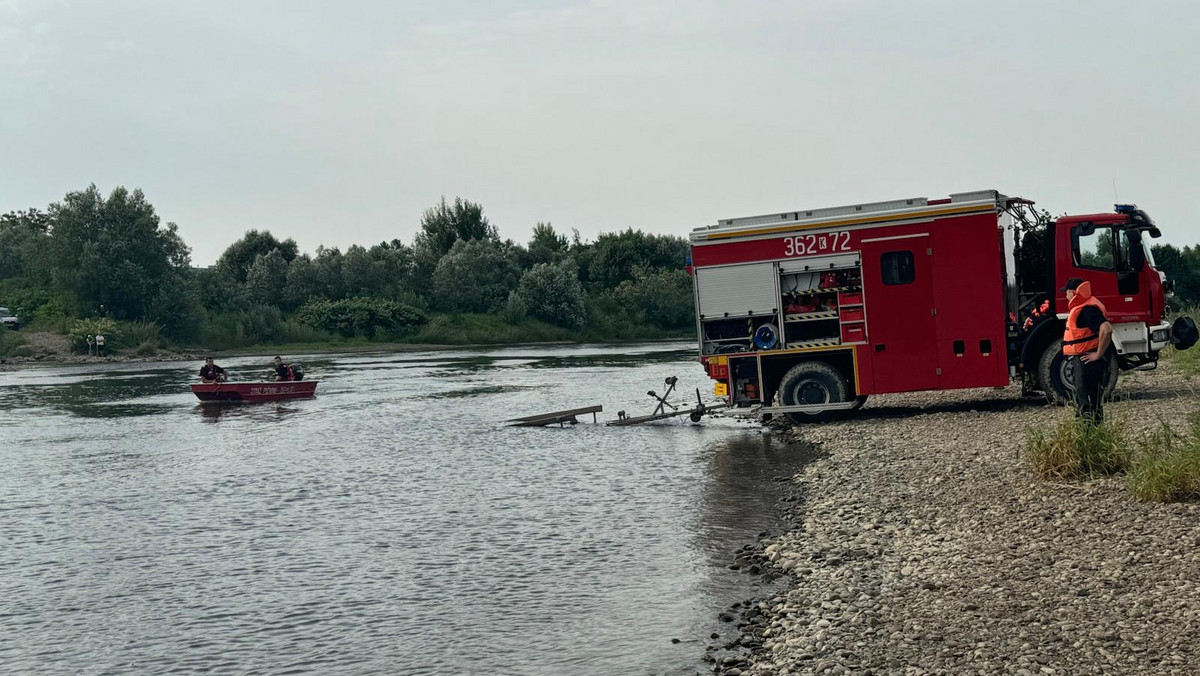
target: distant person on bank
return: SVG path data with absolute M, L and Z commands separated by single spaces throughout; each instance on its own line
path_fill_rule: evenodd
M 90 357 L 93 355 L 94 351 L 95 342 L 93 337 L 90 333 L 86 337 L 86 341 L 88 348 L 88 356 Z
M 1113 327 L 1106 318 L 1104 305 L 1093 296 L 1090 283 L 1079 278 L 1070 278 L 1063 288 L 1068 302 L 1068 315 L 1063 340 L 1063 353 L 1066 358 L 1075 361 L 1072 365 L 1074 389 L 1074 398 L 1077 414 L 1081 419 L 1097 424 L 1103 421 L 1103 397 L 1112 366 L 1112 339 Z
M 97 356 L 103 357 L 104 355 L 106 338 L 101 334 L 97 334 L 95 337 L 95 342 L 96 346 Z
M 293 372 L 290 365 L 284 363 L 279 355 L 274 358 L 274 362 L 275 382 L 282 382 L 294 380 Z
M 208 357 L 199 372 L 202 383 L 209 384 L 220 382 L 227 380 L 227 373 L 225 369 L 215 364 L 213 358 Z

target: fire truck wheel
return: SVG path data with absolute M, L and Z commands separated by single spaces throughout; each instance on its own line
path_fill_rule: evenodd
M 1073 400 L 1074 381 L 1070 361 L 1063 356 L 1061 339 L 1050 344 L 1043 353 L 1039 363 L 1038 376 L 1039 382 L 1049 402 L 1055 404 L 1070 404 Z M 1105 387 L 1105 400 L 1111 399 L 1115 391 L 1118 378 L 1119 368 L 1115 362 L 1109 364 L 1109 377 Z
M 1049 344 L 1045 349 L 1039 361 L 1038 376 L 1038 382 L 1048 401 L 1054 404 L 1063 404 L 1071 401 L 1073 395 L 1069 386 L 1071 382 L 1068 364 L 1062 353 L 1062 340 L 1058 339 Z
M 779 391 L 781 403 L 785 406 L 847 402 L 849 398 L 849 386 L 845 378 L 834 367 L 822 362 L 810 361 L 798 364 L 786 372 L 781 381 Z M 795 423 L 823 422 L 828 420 L 834 415 L 832 411 L 813 414 L 796 412 L 787 414 Z

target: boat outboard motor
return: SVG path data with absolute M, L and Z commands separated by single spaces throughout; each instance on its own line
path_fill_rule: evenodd
M 302 364 L 297 363 L 293 363 L 289 365 L 292 371 L 294 381 L 299 381 L 303 380 L 304 374 L 304 368 Z

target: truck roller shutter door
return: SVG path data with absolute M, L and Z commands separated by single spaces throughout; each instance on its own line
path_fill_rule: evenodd
M 701 268 L 695 271 L 701 318 L 706 319 L 754 315 L 758 316 L 772 314 L 777 310 L 778 304 L 774 266 L 770 263 L 756 263 L 752 264 Z

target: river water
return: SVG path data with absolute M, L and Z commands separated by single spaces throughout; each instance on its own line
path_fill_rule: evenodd
M 33 674 L 224 673 L 451 674 L 688 674 L 706 670 L 700 659 L 713 631 L 731 640 L 733 629 L 716 615 L 733 602 L 766 594 L 765 583 L 728 567 L 737 548 L 780 526 L 776 476 L 791 474 L 805 459 L 800 451 L 775 442 L 755 425 L 720 417 L 693 426 L 685 417 L 641 427 L 615 428 L 593 425 L 539 429 L 504 427 L 504 418 L 603 403 L 602 422 L 622 411 L 645 413 L 666 376 L 677 375 L 684 400 L 711 388 L 688 343 L 301 356 L 312 379 L 321 379 L 317 399 L 272 404 L 200 406 L 187 389 L 199 364 L 105 364 L 28 369 L 0 376 L 0 672 Z M 253 379 L 267 368 L 264 357 L 221 361 L 235 379 Z

